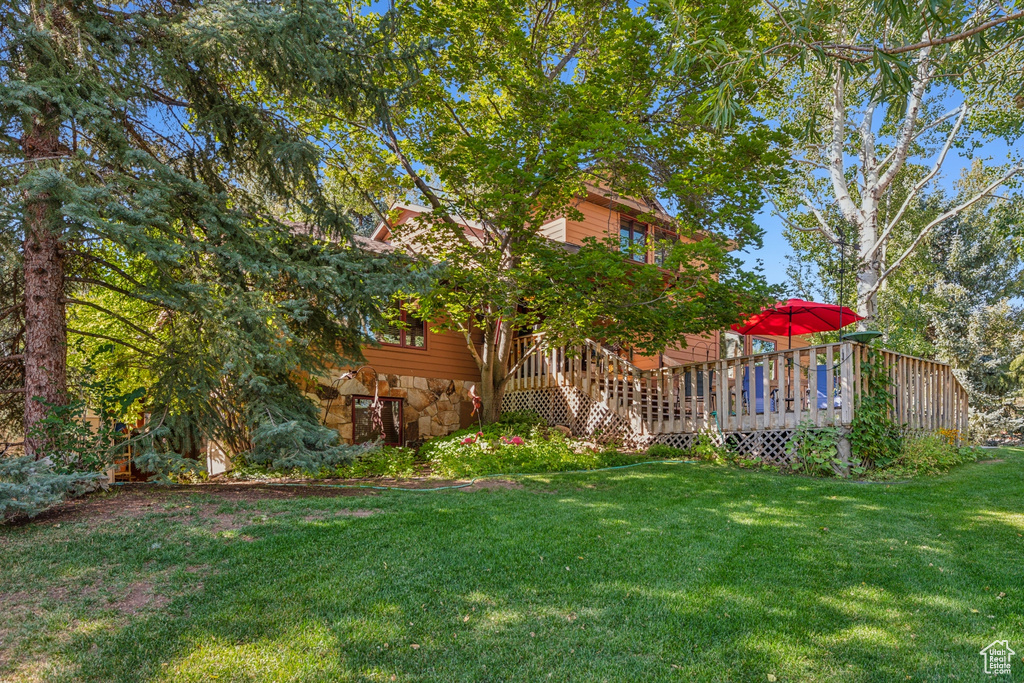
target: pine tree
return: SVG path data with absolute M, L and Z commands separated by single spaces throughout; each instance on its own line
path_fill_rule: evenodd
M 0 522 L 21 515 L 34 516 L 69 496 L 86 492 L 99 486 L 99 475 L 87 473 L 58 473 L 53 471 L 52 463 L 48 458 L 38 459 L 30 455 L 15 457 L 3 457 L 0 453 Z
M 324 194 L 320 167 L 323 150 L 281 112 L 284 103 L 311 93 L 330 94 L 340 114 L 372 102 L 382 74 L 401 84 L 404 60 L 386 50 L 394 27 L 389 14 L 377 27 L 361 29 L 334 4 L 321 0 L 267 4 L 236 0 L 93 2 L 0 0 L 0 192 L 4 193 L 4 235 L 18 241 L 23 302 L 3 302 L 24 316 L 24 433 L 30 435 L 49 407 L 68 401 L 67 362 L 69 345 L 108 344 L 145 369 L 151 465 L 173 450 L 184 427 L 217 439 L 234 438 L 261 456 L 304 463 L 344 456 L 335 435 L 317 424 L 317 409 L 298 392 L 296 371 L 315 372 L 327 362 L 358 357 L 362 325 L 377 318 L 377 300 L 389 298 L 401 280 L 393 264 L 350 248 L 351 224 L 344 211 Z M 26 453 L 45 456 L 47 444 L 27 435 Z

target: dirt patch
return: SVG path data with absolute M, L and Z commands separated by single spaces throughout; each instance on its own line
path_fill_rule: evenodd
M 503 489 L 507 490 L 520 489 L 524 488 L 521 482 L 509 480 L 493 479 L 477 480 L 470 486 L 459 489 L 461 491 L 469 492 L 483 490 L 492 490 Z
M 124 614 L 134 615 L 144 610 L 151 609 L 159 609 L 164 607 L 171 601 L 168 597 L 155 593 L 153 584 L 149 582 L 134 582 L 129 585 L 127 593 L 115 602 L 114 607 Z
M 251 525 L 248 521 L 230 513 L 217 513 L 209 509 L 205 509 L 200 512 L 200 517 L 207 522 L 210 531 L 215 534 L 245 527 Z
M 9 607 L 20 605 L 30 602 L 34 599 L 34 595 L 24 591 L 15 591 L 13 592 L 0 593 L 0 606 Z
M 264 500 L 282 500 L 308 498 L 326 498 L 379 495 L 380 491 L 370 487 L 381 487 L 412 490 L 434 489 L 464 485 L 466 481 L 423 478 L 419 479 L 369 479 L 327 480 L 313 482 L 292 480 L 164 486 L 136 483 L 113 486 L 109 491 L 92 493 L 84 497 L 68 501 L 33 518 L 21 518 L 7 523 L 12 526 L 43 523 L 82 521 L 99 524 L 114 518 L 140 518 L 153 513 L 165 512 L 167 504 L 184 504 L 187 496 L 200 496 L 200 500 L 191 499 L 192 504 L 246 503 Z M 524 488 L 519 482 L 499 479 L 485 479 L 456 490 L 471 491 Z M 230 515 L 214 515 L 217 530 L 228 530 L 248 525 Z M 200 508 L 199 515 L 208 520 L 212 514 Z
M 66 601 L 69 595 L 69 589 L 63 586 L 52 586 L 47 589 L 47 594 L 50 599 L 55 601 L 62 602 Z
M 129 484 L 113 487 L 108 492 L 96 492 L 78 499 L 70 500 L 33 518 L 21 518 L 8 522 L 10 526 L 55 522 L 96 520 L 101 522 L 113 518 L 138 518 L 161 511 L 161 506 L 170 503 L 180 503 L 186 500 L 183 496 L 202 496 L 200 503 L 253 502 L 264 500 L 290 499 L 313 497 L 335 497 L 377 495 L 373 490 L 355 489 L 321 488 L 314 485 L 291 486 L 287 487 L 244 483 L 240 484 L 206 484 L 190 486 L 159 486 L 147 484 Z
M 379 509 L 346 509 L 332 512 L 324 510 L 314 512 L 303 517 L 304 521 L 309 522 L 322 521 L 331 517 L 346 517 L 363 518 L 384 513 Z
M 382 513 L 383 511 L 379 509 L 358 509 L 354 510 L 339 510 L 333 513 L 335 517 L 355 517 L 360 518 L 367 517 Z
M 372 517 L 383 513 L 384 511 L 377 508 L 363 510 L 336 510 L 332 512 L 329 510 L 316 510 L 303 517 L 303 521 L 312 522 L 324 521 L 333 517 Z
M 984 465 L 989 464 L 994 464 L 1001 463 L 1005 462 L 1004 459 L 988 459 L 984 460 L 980 460 L 976 461 L 976 464 Z

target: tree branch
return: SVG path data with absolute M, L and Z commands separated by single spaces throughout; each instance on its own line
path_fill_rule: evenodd
M 167 308 L 160 303 L 153 301 L 119 287 L 110 284 L 103 281 L 85 277 L 75 276 L 68 276 L 67 281 L 103 287 L 109 290 L 158 307 L 159 308 Z
M 852 223 L 858 224 L 859 212 L 858 208 L 850 196 L 844 172 L 845 114 L 845 81 L 841 69 L 836 69 L 833 87 L 833 102 L 832 139 L 830 147 L 829 172 L 835 195 L 841 211 L 846 219 Z M 818 216 L 818 212 L 809 206 Z
M 101 334 L 82 331 L 68 327 L 66 332 L 73 334 L 102 339 L 116 343 L 131 349 L 145 356 L 156 358 L 156 355 L 143 350 L 136 346 L 123 340 Z
M 924 227 L 912 243 L 892 265 L 880 274 L 878 281 L 869 289 L 869 294 L 876 292 L 886 278 L 906 260 L 925 237 L 938 225 L 948 219 L 957 215 L 987 196 L 991 196 L 992 191 L 999 187 L 1010 178 L 1024 170 L 1024 166 L 1016 166 L 970 199 L 939 216 Z
M 954 126 L 934 164 L 930 172 L 919 181 L 910 191 L 895 216 L 889 223 L 877 240 L 866 253 L 869 256 L 874 254 L 881 246 L 889 236 L 902 217 L 916 195 L 939 171 L 961 125 L 966 116 L 968 110 L 965 106 L 960 108 L 960 114 Z
M 530 355 L 531 355 L 537 351 L 542 347 L 544 340 L 544 334 L 539 335 L 537 340 L 531 348 L 523 354 L 520 358 L 507 372 L 506 377 L 509 377 L 521 368 Z
M 98 257 L 91 253 L 75 250 L 68 250 L 68 253 L 79 257 L 110 269 L 134 285 L 142 288 L 143 285 L 119 267 L 103 259 Z
M 159 342 L 159 339 L 150 332 L 136 325 L 122 316 L 94 303 L 87 301 L 71 298 L 64 298 L 65 303 L 77 305 L 82 305 L 90 307 L 114 318 L 146 337 L 155 341 Z
M 954 116 L 960 113 L 961 107 L 957 107 L 933 121 L 916 132 L 912 138 L 915 140 L 928 131 L 940 125 Z M 879 168 L 885 166 L 892 158 L 898 148 L 894 147 L 878 165 Z
M 904 122 L 894 150 L 895 154 L 889 166 L 881 175 L 873 191 L 878 200 L 903 166 L 908 155 L 910 146 L 915 137 L 914 132 L 921 106 L 924 92 L 930 80 L 931 67 L 928 60 L 930 47 L 921 56 L 917 65 L 917 79 L 909 96 Z
M 813 203 L 810 197 L 805 194 L 803 198 L 804 204 L 812 213 L 818 222 L 820 227 L 816 229 L 819 231 L 835 244 L 840 243 L 834 230 L 829 226 L 822 213 Z M 799 228 L 802 231 L 809 232 L 812 230 Z

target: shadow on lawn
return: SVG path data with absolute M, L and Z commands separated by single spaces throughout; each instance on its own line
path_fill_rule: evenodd
M 1022 571 L 1007 553 L 1021 528 L 1014 490 L 1022 477 L 1019 464 L 999 481 L 966 469 L 947 479 L 945 496 L 934 481 L 900 487 L 852 487 L 849 483 L 788 478 L 707 467 L 583 476 L 578 481 L 615 482 L 610 488 L 566 490 L 553 496 L 527 491 L 443 494 L 414 499 L 383 495 L 373 501 L 395 514 L 305 521 L 298 516 L 276 518 L 247 528 L 253 543 L 213 541 L 205 551 L 223 558 L 198 593 L 177 598 L 166 612 L 137 620 L 111 633 L 78 633 L 70 644 L 81 678 L 91 680 L 351 680 L 608 680 L 769 680 L 905 680 L 906 675 L 981 680 L 977 651 L 996 636 L 1020 638 L 1024 627 L 1009 601 L 996 602 L 993 584 L 1024 586 Z

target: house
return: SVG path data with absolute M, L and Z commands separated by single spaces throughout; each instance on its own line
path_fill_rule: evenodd
M 382 419 L 387 443 L 404 445 L 468 427 L 474 420 L 467 396 L 470 388 L 479 381 L 479 371 L 461 334 L 432 332 L 426 322 L 403 312 L 403 326 L 377 331 L 378 347 L 368 346 L 362 349 L 367 362 L 359 368 L 344 368 L 314 389 L 324 405 L 327 425 L 337 428 L 345 440 L 358 443 L 374 439 L 378 432 L 370 426 L 371 406 L 376 395 L 384 404 Z M 655 247 L 662 240 L 680 239 L 669 229 L 671 218 L 659 203 L 647 204 L 623 197 L 612 198 L 595 187 L 577 200 L 575 207 L 581 217 L 562 216 L 548 221 L 539 231 L 550 240 L 568 245 L 582 245 L 586 237 L 619 239 L 627 258 L 659 265 L 665 254 Z M 716 331 L 703 336 L 689 335 L 685 345 L 673 346 L 654 356 L 633 355 L 629 350 L 620 351 L 625 360 L 642 369 L 649 370 L 720 359 L 722 336 Z M 380 251 L 394 250 L 392 228 L 382 222 L 368 239 L 361 240 L 362 247 Z M 411 224 L 430 209 L 410 203 L 402 203 L 392 207 L 398 214 L 392 226 Z M 470 220 L 465 221 L 466 234 L 471 237 L 480 233 Z M 767 337 L 759 343 L 775 345 L 776 340 Z
M 653 356 L 640 356 L 590 340 L 575 348 L 551 348 L 530 334 L 514 338 L 511 361 L 514 368 L 506 388 L 502 410 L 532 409 L 550 424 L 565 425 L 575 434 L 608 439 L 639 447 L 656 442 L 689 449 L 702 434 L 743 454 L 772 464 L 785 464 L 793 456 L 785 449 L 798 425 L 837 429 L 844 435 L 851 426 L 860 396 L 870 389 L 863 369 L 874 351 L 852 340 L 811 346 L 806 338 L 739 337 L 723 332 L 710 332 Z M 376 331 L 379 346 L 364 347 L 365 364 L 355 368 L 340 368 L 308 390 L 321 400 L 326 425 L 336 428 L 346 441 L 359 443 L 376 439 L 381 431 L 371 424 L 375 399 L 383 402 L 382 419 L 387 443 L 405 445 L 468 427 L 474 422 L 468 390 L 479 381 L 478 369 L 462 335 L 432 332 L 426 322 L 404 312 L 402 327 Z M 640 203 L 592 188 L 575 203 L 579 215 L 558 217 L 541 226 L 544 237 L 572 248 L 589 237 L 618 239 L 626 258 L 659 265 L 658 240 L 680 239 L 666 230 L 671 220 L 661 205 Z M 892 418 L 906 430 L 967 433 L 968 394 L 947 364 L 881 350 L 883 365 L 894 386 L 887 399 Z M 381 224 L 361 246 L 382 251 L 396 249 L 389 226 Z M 397 224 L 411 224 L 404 234 L 415 231 L 415 221 L 429 209 L 411 204 L 396 205 Z M 465 220 L 466 236 L 479 237 L 480 228 Z

